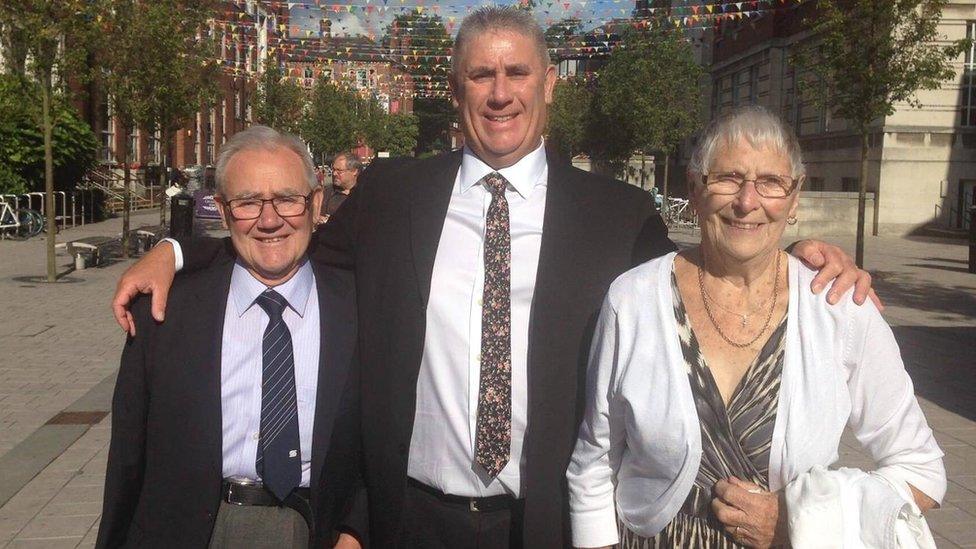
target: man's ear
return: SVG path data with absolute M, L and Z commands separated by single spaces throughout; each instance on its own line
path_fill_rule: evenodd
M 230 214 L 229 208 L 227 206 L 224 202 L 224 199 L 219 195 L 214 195 L 214 199 L 219 213 L 221 218 L 223 228 L 229 230 Z
M 453 108 L 456 109 L 460 106 L 457 98 L 459 94 L 459 85 L 455 74 L 452 70 L 448 77 L 448 83 L 451 94 L 451 100 Z
M 322 205 L 324 198 L 323 189 L 319 186 L 317 186 L 312 192 L 310 203 L 311 212 L 313 221 L 319 216 L 322 209 Z
M 553 100 L 554 87 L 557 81 L 556 66 L 549 64 L 546 70 L 545 77 L 545 100 L 546 104 L 551 104 Z

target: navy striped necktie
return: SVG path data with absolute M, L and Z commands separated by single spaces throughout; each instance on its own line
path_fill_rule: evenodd
M 282 317 L 283 310 L 287 305 L 287 300 L 274 290 L 269 289 L 258 296 L 256 303 L 269 315 L 269 322 L 263 336 L 262 353 L 262 405 L 260 423 L 260 437 L 256 460 L 256 468 L 265 486 L 282 502 L 301 481 L 301 455 L 294 367 L 294 358 L 291 334 Z

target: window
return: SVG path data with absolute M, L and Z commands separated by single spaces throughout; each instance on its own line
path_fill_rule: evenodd
M 215 142 L 216 114 L 216 109 L 208 109 L 208 115 L 206 123 L 206 161 L 208 164 L 213 162 L 215 155 Z
M 364 68 L 356 71 L 356 85 L 358 89 L 367 89 L 369 84 L 368 81 L 367 72 Z
M 841 180 L 843 192 L 859 192 L 859 178 L 843 177 Z
M 304 78 L 309 79 L 315 78 L 314 77 L 314 73 L 312 67 L 308 66 L 304 68 Z
M 962 96 L 962 116 L 961 125 L 966 126 L 976 126 L 976 42 L 972 42 L 966 52 L 963 76 L 963 82 L 961 90 Z M 971 21 L 967 23 L 967 38 L 971 40 L 976 40 L 976 21 Z
M 128 139 L 128 154 L 130 163 L 138 161 L 140 157 L 138 148 L 139 138 L 139 129 L 132 127 L 127 131 Z
M 152 162 L 159 164 L 161 164 L 161 133 L 158 129 L 151 134 L 147 136 L 147 144 L 148 154 Z
M 824 191 L 824 179 L 821 177 L 808 177 L 805 184 L 806 190 L 813 191 Z
M 102 130 L 100 134 L 100 155 L 99 157 L 101 161 L 110 163 L 114 161 L 115 156 L 114 151 L 115 147 L 114 132 L 115 122 L 110 103 L 107 98 L 103 98 L 99 106 L 99 115 L 102 121 Z
M 759 69 L 758 65 L 754 65 L 749 68 L 749 104 L 755 105 L 758 101 L 758 77 Z
M 740 92 L 742 76 L 742 71 L 738 71 L 733 74 L 732 83 L 732 104 L 734 108 L 740 105 L 740 100 L 741 94 Z

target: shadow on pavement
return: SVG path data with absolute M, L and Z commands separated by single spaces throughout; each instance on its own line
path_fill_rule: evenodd
M 971 318 L 976 318 L 976 297 L 971 286 L 950 286 L 904 279 L 899 273 L 887 271 L 871 270 L 876 291 L 886 306 L 897 306 L 929 312 L 939 312 Z M 972 285 L 976 286 L 976 276 L 974 276 Z
M 899 344 L 906 368 L 913 380 L 917 394 L 947 410 L 971 420 L 976 420 L 976 337 L 976 327 L 897 326 L 892 328 Z

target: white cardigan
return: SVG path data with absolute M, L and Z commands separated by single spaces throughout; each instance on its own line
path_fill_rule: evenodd
M 702 457 L 700 427 L 675 324 L 671 275 L 675 252 L 641 265 L 621 275 L 610 287 L 596 327 L 587 378 L 587 408 L 567 474 L 574 546 L 595 547 L 618 543 L 616 515 L 634 532 L 653 537 L 673 519 L 693 485 Z M 947 489 L 941 452 L 916 400 L 892 333 L 872 302 L 857 307 L 848 296 L 833 307 L 809 289 L 814 273 L 791 256 L 789 260 L 789 299 L 785 355 L 778 408 L 771 444 L 769 471 L 770 490 L 777 491 L 817 465 L 828 466 L 837 460 L 841 434 L 848 425 L 885 474 L 909 483 L 939 502 Z

